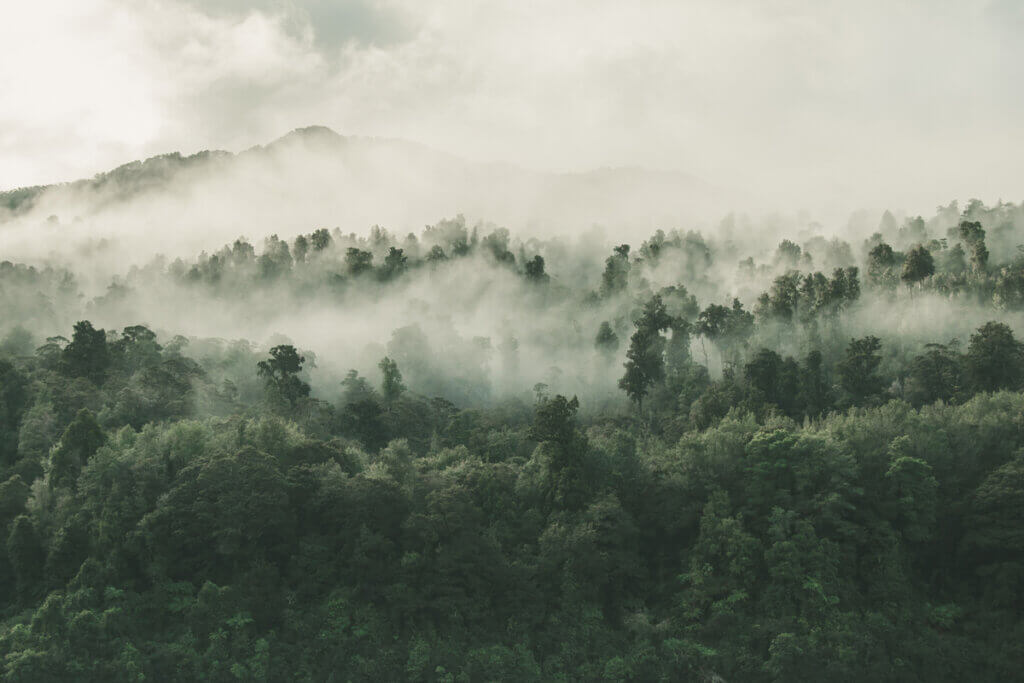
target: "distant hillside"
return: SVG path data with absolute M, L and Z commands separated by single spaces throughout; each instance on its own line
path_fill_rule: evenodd
M 736 197 L 684 173 L 632 168 L 608 168 L 576 173 L 539 173 L 508 164 L 471 162 L 406 140 L 343 136 L 320 126 L 298 129 L 274 141 L 241 152 L 205 151 L 190 155 L 172 153 L 132 162 L 88 179 L 52 185 L 22 188 L 0 193 L 0 223 L 16 222 L 34 232 L 43 221 L 53 226 L 78 225 L 77 239 L 116 238 L 122 244 L 138 239 L 171 241 L 160 246 L 166 250 L 206 248 L 242 234 L 257 237 L 294 234 L 319 226 L 338 227 L 346 231 L 361 231 L 376 223 L 398 232 L 418 231 L 425 224 L 461 213 L 473 221 L 487 221 L 536 235 L 578 233 L 597 224 L 627 235 L 629 230 L 648 232 L 651 227 L 692 227 L 703 220 L 705 224 L 736 207 Z M 5 227 L 8 249 L 17 246 L 16 233 Z

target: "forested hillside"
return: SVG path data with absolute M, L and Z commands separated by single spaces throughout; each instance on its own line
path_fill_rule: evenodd
M 806 221 L 784 235 L 733 216 L 712 232 L 661 229 L 639 243 L 518 239 L 501 227 L 452 218 L 402 238 L 376 226 L 364 236 L 319 227 L 285 240 L 273 234 L 257 247 L 245 238 L 189 258 L 154 258 L 124 271 L 107 270 L 102 243 L 73 258 L 0 263 L 0 651 L 4 681 L 569 681 L 1001 681 L 1019 679 L 1024 657 L 1024 205 L 973 202 L 942 207 L 930 218 L 884 214 L 876 232 L 847 242 Z

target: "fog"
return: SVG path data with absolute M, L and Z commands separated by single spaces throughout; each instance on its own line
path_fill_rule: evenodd
M 147 324 L 166 345 L 180 334 L 189 339 L 183 351 L 256 397 L 261 389 L 251 368 L 270 346 L 289 342 L 305 353 L 315 396 L 336 402 L 349 369 L 379 382 L 378 361 L 386 355 L 396 360 L 411 390 L 469 406 L 532 397 L 539 382 L 552 391 L 584 397 L 583 412 L 625 410 L 626 400 L 617 387 L 633 325 L 649 297 L 661 293 L 671 312 L 695 323 L 701 309 L 738 300 L 760 322 L 740 355 L 691 328 L 689 355 L 716 377 L 763 346 L 798 358 L 817 348 L 836 364 L 848 339 L 870 334 L 883 338 L 886 363 L 900 368 L 931 343 L 966 342 L 977 326 L 997 318 L 1024 334 L 1024 314 L 1017 303 L 994 299 L 987 284 L 968 285 L 963 271 L 934 276 L 926 289 L 869 282 L 868 250 L 884 238 L 900 250 L 928 242 L 940 264 L 961 244 L 955 229 L 961 219 L 978 219 L 986 228 L 994 284 L 1019 267 L 1017 244 L 1024 243 L 1024 205 L 951 204 L 926 219 L 865 211 L 830 229 L 805 215 L 751 217 L 729 213 L 715 224 L 679 217 L 648 233 L 625 212 L 645 217 L 652 195 L 639 192 L 634 205 L 619 204 L 621 224 L 583 226 L 606 207 L 568 202 L 557 224 L 572 227 L 565 236 L 543 237 L 539 221 L 556 213 L 553 193 L 533 176 L 503 168 L 493 171 L 523 180 L 490 196 L 410 189 L 419 175 L 372 174 L 374 161 L 387 166 L 420 151 L 420 163 L 448 165 L 448 175 L 428 176 L 423 183 L 459 176 L 474 184 L 472 165 L 417 148 L 378 141 L 350 141 L 317 129 L 241 155 L 197 159 L 163 174 L 132 167 L 93 181 L 54 188 L 10 212 L 4 227 L 5 250 L 19 266 L 5 265 L 0 338 L 20 327 L 39 345 L 49 336 L 68 335 L 73 322 L 85 318 L 113 333 L 128 325 Z M 803 323 L 775 321 L 762 298 L 778 296 L 778 277 L 859 267 L 861 293 L 851 302 Z M 515 192 L 535 198 L 533 206 L 509 201 L 504 216 L 520 229 L 456 214 L 414 230 L 415 217 L 463 204 L 502 216 L 501 200 Z M 629 256 L 615 262 L 624 274 L 617 289 L 605 283 L 618 244 L 630 244 Z M 313 228 L 332 211 L 341 225 L 322 232 L 327 246 L 313 249 Z M 612 351 L 595 344 L 601 323 L 608 322 L 619 340 Z M 394 222 L 367 229 L 365 217 L 376 209 Z M 389 271 L 388 253 L 399 248 L 408 261 Z M 544 275 L 531 279 L 526 264 L 543 257 Z M 300 183 L 290 183 L 289 171 L 308 168 Z M 365 254 L 368 266 L 351 262 L 352 250 Z M 410 202 L 387 202 L 388 195 L 410 197 Z
M 858 208 L 900 208 L 921 215 L 954 197 L 1017 200 L 1024 162 L 1019 151 L 1024 111 L 1020 3 L 1002 0 L 956 2 L 848 3 L 798 1 L 562 2 L 557 7 L 504 0 L 469 4 L 457 2 L 277 0 L 53 0 L 8 8 L 1 26 L 0 188 L 74 180 L 126 162 L 176 150 L 188 155 L 207 148 L 239 152 L 299 127 L 319 123 L 346 135 L 411 140 L 474 162 L 505 162 L 540 172 L 584 172 L 603 167 L 640 167 L 691 174 L 710 184 L 750 195 L 774 211 L 808 210 L 837 219 Z
M 516 231 L 519 236 L 579 235 L 598 225 L 619 236 L 642 236 L 658 225 L 705 225 L 725 212 L 737 198 L 684 174 L 622 168 L 570 174 L 532 172 L 511 165 L 474 163 L 412 143 L 393 140 L 345 137 L 325 127 L 312 127 L 293 132 L 265 146 L 258 146 L 234 155 L 224 152 L 205 152 L 188 157 L 166 156 L 123 166 L 90 181 L 55 186 L 9 210 L 0 233 L 0 245 L 10 253 L 59 258 L 62 252 L 79 251 L 91 243 L 94 258 L 124 265 L 149 259 L 156 250 L 173 257 L 216 248 L 242 234 L 258 240 L 275 233 L 288 238 L 316 227 L 340 228 L 343 232 L 363 232 L 378 224 L 403 236 L 439 219 L 461 214 L 473 221 L 492 221 Z
M 639 310 L 656 292 L 696 312 L 737 301 L 760 318 L 745 354 L 765 345 L 794 356 L 871 332 L 885 338 L 889 362 L 901 363 L 932 341 L 964 340 L 980 323 L 997 317 L 1022 332 L 1021 315 L 1006 297 L 1024 227 L 1015 199 L 1024 164 L 1015 141 L 1022 139 L 1020 8 L 1005 2 L 858 4 L 794 2 L 561 3 L 557 9 L 497 0 L 470 7 L 454 2 L 233 2 L 85 0 L 18 7 L 0 27 L 0 88 L 0 254 L 7 263 L 0 335 L 22 327 L 40 343 L 86 317 L 109 331 L 144 322 L 168 342 L 177 334 L 191 338 L 192 355 L 226 353 L 238 339 L 252 356 L 285 339 L 307 352 L 315 392 L 332 399 L 349 368 L 374 377 L 381 356 L 395 356 L 413 389 L 470 403 L 531 394 L 537 382 L 599 402 L 624 402 L 616 384 Z M 823 323 L 785 329 L 766 318 L 761 301 L 787 272 L 824 273 L 859 267 L 862 294 Z M 947 267 L 922 286 L 898 288 L 901 259 L 916 244 L 927 244 L 937 259 L 955 260 L 960 220 L 980 220 L 991 256 L 987 273 Z M 691 351 L 714 377 L 741 360 L 694 333 Z M 898 251 L 889 281 L 867 283 L 868 251 L 884 238 Z M 622 287 L 605 292 L 601 278 L 616 245 L 631 245 Z M 309 257 L 298 245 L 319 228 L 331 234 L 331 246 Z M 596 349 L 595 336 L 606 321 L 619 337 L 615 353 Z M 350 247 L 373 254 L 372 267 L 361 276 L 345 258 Z M 410 264 L 399 273 L 382 269 L 390 247 L 402 249 Z M 545 281 L 528 278 L 527 263 L 543 257 Z M 795 257 L 779 249 L 784 239 L 801 248 Z M 443 248 L 445 260 L 426 259 L 432 246 Z M 650 250 L 667 235 L 671 248 Z

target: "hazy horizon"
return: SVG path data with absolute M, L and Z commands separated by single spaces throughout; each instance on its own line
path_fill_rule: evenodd
M 542 172 L 579 172 L 605 167 L 639 167 L 688 173 L 711 185 L 751 197 L 765 210 L 806 210 L 839 215 L 861 208 L 894 208 L 922 214 L 954 198 L 1017 201 L 1014 179 L 1024 176 L 1024 160 L 1011 144 L 1024 125 L 1024 100 L 1017 85 L 1022 74 L 1024 10 L 1011 2 L 857 4 L 794 2 L 666 3 L 562 3 L 555 9 L 496 0 L 467 7 L 456 3 L 290 1 L 86 0 L 42 3 L 10 10 L 0 33 L 8 57 L 0 66 L 0 189 L 75 180 L 156 154 L 216 149 L 238 152 L 307 125 L 325 125 L 344 135 L 404 139 L 475 162 L 507 163 Z

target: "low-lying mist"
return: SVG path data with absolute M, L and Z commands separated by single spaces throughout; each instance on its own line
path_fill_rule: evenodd
M 309 165 L 303 178 L 305 201 L 296 201 L 294 184 L 281 169 L 308 157 L 311 139 L 365 165 L 375 160 L 383 173 L 408 147 L 347 140 L 317 129 L 235 157 L 213 155 L 145 173 L 120 171 L 128 180 L 102 180 L 48 190 L 10 210 L 14 217 L 0 228 L 8 261 L 2 272 L 0 336 L 22 327 L 38 345 L 84 318 L 113 333 L 128 325 L 145 324 L 165 342 L 179 334 L 193 341 L 182 352 L 200 358 L 243 348 L 254 358 L 274 344 L 292 343 L 305 353 L 314 395 L 335 401 L 351 368 L 377 382 L 380 358 L 394 358 L 412 390 L 469 406 L 514 397 L 530 399 L 538 383 L 564 394 L 585 396 L 584 411 L 626 405 L 617 385 L 634 323 L 646 301 L 660 293 L 671 313 L 692 323 L 688 353 L 715 377 L 764 346 L 798 358 L 815 349 L 840 349 L 851 337 L 871 333 L 883 339 L 886 359 L 897 367 L 932 342 L 964 341 L 983 322 L 997 318 L 1022 333 L 1019 243 L 1024 242 L 1024 208 L 1015 205 L 951 204 L 930 218 L 856 215 L 842 229 L 830 230 L 804 216 L 751 219 L 736 213 L 703 228 L 655 229 L 636 239 L 620 239 L 618 231 L 585 224 L 584 217 L 600 208 L 573 200 L 564 205 L 581 206 L 575 236 L 542 238 L 458 215 L 417 231 L 367 226 L 366 216 L 376 209 L 385 225 L 406 226 L 432 211 L 455 205 L 472 182 L 439 197 L 425 188 L 430 177 L 421 166 L 391 180 L 404 188 L 422 179 L 423 192 L 389 202 L 380 186 L 362 196 L 357 190 L 381 179 L 339 175 L 333 161 Z M 717 340 L 695 323 L 710 305 L 742 308 L 759 322 L 740 348 Z M 985 226 L 990 253 L 984 274 L 968 266 L 957 226 L 972 219 Z M 912 245 L 927 245 L 939 266 L 925 281 L 900 282 L 900 264 Z M 64 207 L 85 207 L 90 216 L 68 225 L 62 217 L 28 227 L 40 214 Z M 878 262 L 872 249 L 885 240 L 896 249 L 890 262 Z M 612 343 L 595 343 L 605 321 L 615 335 Z M 363 226 L 358 232 L 316 227 L 330 223 Z M 536 183 L 532 208 L 543 207 L 543 183 Z M 619 215 L 627 215 L 637 195 L 626 192 Z M 273 177 L 285 177 L 282 193 L 270 191 Z M 829 287 L 849 290 L 840 295 L 823 294 Z M 419 149 L 427 164 L 438 157 Z M 479 186 L 493 187 L 493 178 L 483 177 Z M 243 235 L 266 235 L 250 242 Z
M 129 164 L 89 180 L 42 188 L 31 188 L 0 194 L 0 246 L 10 257 L 68 259 L 86 252 L 92 265 L 101 269 L 147 262 L 157 251 L 170 257 L 189 257 L 203 250 L 213 250 L 243 234 L 258 241 L 272 234 L 289 237 L 320 227 L 361 233 L 376 224 L 400 235 L 420 231 L 424 225 L 462 213 L 472 222 L 489 220 L 513 230 L 517 236 L 579 235 L 600 224 L 611 234 L 641 236 L 662 225 L 706 225 L 743 199 L 681 173 L 618 168 L 571 174 L 537 173 L 505 164 L 476 164 L 406 141 L 341 136 L 326 128 L 315 127 L 297 130 L 272 143 L 233 155 L 227 152 L 201 152 L 191 156 L 167 155 Z

